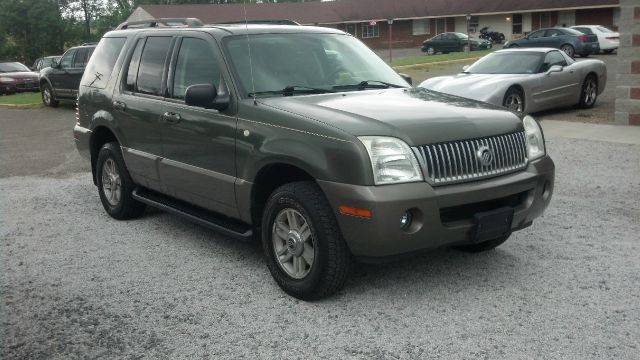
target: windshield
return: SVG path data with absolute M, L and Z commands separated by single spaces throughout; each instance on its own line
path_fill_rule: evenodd
M 225 44 L 226 51 L 232 63 L 243 94 L 248 97 L 253 92 L 257 95 L 293 95 L 298 91 L 303 92 L 312 90 L 316 92 L 353 91 L 374 87 L 410 87 L 401 77 L 365 45 L 358 40 L 348 35 L 316 34 L 270 34 L 252 35 L 248 44 L 246 36 L 229 37 Z M 254 77 L 255 91 L 251 79 L 251 73 Z M 251 69 L 249 61 L 250 57 L 253 69 Z M 251 58 L 249 54 L 249 45 L 251 50 Z
M 456 36 L 460 39 L 464 39 L 466 40 L 468 38 L 466 34 L 460 33 L 455 33 L 455 37 Z
M 16 62 L 11 62 L 7 63 L 0 63 L 0 72 L 6 73 L 11 72 L 27 72 L 31 71 L 28 67 L 20 63 Z
M 466 73 L 477 74 L 532 74 L 537 72 L 540 66 L 544 54 L 531 52 L 504 52 L 502 53 L 492 53 L 480 59 L 465 71 Z

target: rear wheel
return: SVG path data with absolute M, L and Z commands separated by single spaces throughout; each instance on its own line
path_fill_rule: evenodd
M 610 54 L 616 49 L 610 49 L 606 50 L 604 50 L 602 51 L 606 54 Z
M 595 104 L 598 94 L 598 86 L 597 81 L 594 75 L 588 75 L 583 83 L 582 87 L 580 100 L 579 105 L 582 108 L 592 108 Z
M 560 49 L 566 53 L 569 56 L 573 58 L 575 54 L 575 50 L 573 46 L 569 44 L 562 45 Z
M 505 236 L 503 237 L 487 241 L 481 243 L 464 245 L 454 246 L 454 248 L 460 251 L 472 253 L 477 253 L 487 251 L 494 249 L 502 244 L 508 240 L 509 236 Z
M 580 54 L 580 57 L 585 58 L 589 57 L 590 54 L 586 53 L 584 54 Z
M 59 105 L 59 101 L 55 99 L 55 97 L 51 87 L 48 83 L 46 83 L 42 86 L 41 95 L 42 93 L 42 98 L 44 105 L 52 107 L 56 107 Z
M 512 87 L 507 90 L 503 102 L 503 106 L 513 111 L 522 112 L 524 111 L 525 107 L 524 93 L 518 87 Z
M 263 215 L 261 237 L 267 265 L 274 279 L 285 292 L 299 299 L 312 300 L 328 296 L 342 288 L 349 274 L 351 255 L 343 239 L 331 207 L 318 186 L 313 182 L 296 182 L 281 186 L 273 192 L 268 201 Z
M 124 220 L 139 217 L 145 209 L 145 205 L 133 199 L 132 195 L 135 185 L 126 168 L 119 146 L 116 142 L 111 142 L 104 144 L 98 155 L 96 166 L 96 176 L 98 189 L 101 201 L 106 212 L 112 217 L 119 220 Z

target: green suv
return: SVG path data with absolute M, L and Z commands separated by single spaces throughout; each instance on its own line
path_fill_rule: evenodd
M 85 71 L 79 91 L 77 123 L 73 131 L 79 151 L 89 159 L 102 204 L 109 215 L 121 220 L 139 217 L 147 204 L 181 216 L 235 238 L 261 240 L 268 268 L 279 286 L 290 295 L 307 300 L 328 296 L 343 287 L 354 260 L 376 262 L 432 248 L 450 246 L 472 252 L 492 249 L 505 241 L 513 231 L 528 227 L 548 206 L 554 185 L 554 164 L 546 153 L 542 130 L 534 118 L 480 102 L 413 87 L 357 39 L 341 31 L 319 27 L 250 24 L 205 26 L 195 19 L 159 20 L 148 23 L 125 23 L 103 36 Z

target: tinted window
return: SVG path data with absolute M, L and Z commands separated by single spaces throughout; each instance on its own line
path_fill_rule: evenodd
M 173 84 L 173 89 L 172 93 L 174 98 L 183 99 L 187 88 L 192 85 L 197 84 L 212 84 L 215 88 L 219 80 L 220 74 L 214 55 L 209 45 L 206 41 L 194 38 L 185 38 L 182 42 L 177 59 Z
M 541 30 L 543 31 L 538 31 L 534 32 L 529 35 L 529 38 L 533 39 L 542 37 L 544 36 L 545 30 Z
M 593 31 L 592 33 L 591 29 L 583 27 L 579 27 L 581 28 L 573 28 L 585 34 L 593 34 Z
M 126 38 L 103 38 L 95 49 L 88 66 L 83 76 L 82 85 L 95 87 L 98 88 L 105 88 L 111 76 L 112 71 L 116 61 L 124 45 Z
M 71 49 L 73 50 L 70 50 L 65 53 L 60 61 L 60 64 L 62 68 L 67 68 L 71 67 L 72 62 L 76 49 Z
M 546 37 L 555 37 L 564 35 L 565 34 L 560 31 L 555 29 L 549 29 L 551 30 L 547 30 Z
M 139 66 L 137 80 L 136 84 L 137 92 L 154 95 L 161 95 L 162 85 L 162 79 L 164 71 L 164 64 L 171 40 L 171 37 L 149 37 L 146 42 L 143 50 Z
M 137 41 L 137 43 L 129 63 L 127 70 L 125 86 L 125 90 L 130 91 L 135 91 L 136 79 L 138 71 L 140 58 L 145 41 L 142 39 Z
M 91 48 L 79 48 L 76 53 L 76 56 L 74 57 L 73 66 L 75 68 L 80 68 L 85 67 L 89 59 L 90 49 Z

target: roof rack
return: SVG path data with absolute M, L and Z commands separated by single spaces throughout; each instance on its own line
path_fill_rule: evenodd
M 216 23 L 219 24 L 254 24 L 275 25 L 299 25 L 301 24 L 297 22 L 289 19 L 275 19 L 273 20 L 241 20 L 224 22 Z
M 120 30 L 133 28 L 156 27 L 201 27 L 204 25 L 199 19 L 195 18 L 161 18 L 157 19 L 153 19 L 136 21 L 130 21 L 121 23 L 115 30 Z
M 84 43 L 79 46 L 88 46 L 97 45 L 97 43 L 95 42 L 87 42 L 89 43 Z

